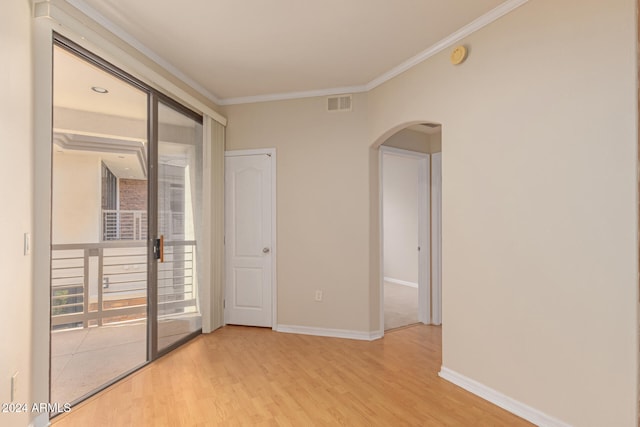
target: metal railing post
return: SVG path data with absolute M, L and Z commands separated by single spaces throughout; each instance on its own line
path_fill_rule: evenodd
M 84 256 L 83 265 L 83 313 L 84 317 L 83 324 L 83 328 L 88 328 L 88 317 L 86 316 L 89 312 L 90 297 L 89 288 L 89 249 L 85 248 L 83 252 L 83 258 Z
M 99 247 L 98 252 L 98 281 L 97 285 L 98 289 L 98 305 L 97 309 L 98 311 L 98 315 L 97 320 L 98 326 L 103 326 L 103 319 L 102 315 L 103 307 L 103 259 L 104 249 Z

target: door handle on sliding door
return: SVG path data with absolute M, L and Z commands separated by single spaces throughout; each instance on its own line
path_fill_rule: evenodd
M 161 234 L 160 238 L 156 239 L 154 243 L 153 251 L 155 259 L 162 263 L 164 262 L 164 236 L 162 235 Z

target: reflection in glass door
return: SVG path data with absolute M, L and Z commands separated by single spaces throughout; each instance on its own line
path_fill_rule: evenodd
M 51 313 L 51 402 L 62 403 L 76 402 L 147 362 L 147 126 L 148 94 L 61 45 L 54 47 L 52 179 Z
M 178 104 L 61 36 L 56 35 L 54 49 L 51 232 L 51 343 L 50 402 L 55 403 L 77 403 L 177 346 L 200 332 L 202 323 L 199 302 L 198 261 L 202 230 L 203 146 L 202 117 Z
M 202 154 L 202 119 L 190 112 L 161 101 L 158 106 L 157 119 L 158 126 L 157 135 L 158 142 L 157 151 L 157 233 L 162 242 L 162 247 L 157 266 L 157 352 L 161 353 L 199 331 L 202 323 L 198 298 L 198 244 L 201 240 L 202 228 L 202 177 L 203 173 Z

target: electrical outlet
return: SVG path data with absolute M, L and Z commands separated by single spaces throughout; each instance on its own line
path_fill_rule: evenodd
M 11 402 L 14 402 L 16 398 L 17 392 L 18 372 L 15 372 L 11 378 L 11 391 L 10 396 Z
M 316 290 L 315 295 L 315 301 L 320 302 L 321 302 L 323 297 L 323 293 L 322 290 Z

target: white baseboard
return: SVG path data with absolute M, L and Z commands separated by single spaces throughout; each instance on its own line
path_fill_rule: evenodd
M 571 427 L 570 425 L 548 415 L 538 410 L 505 395 L 478 382 L 462 375 L 443 366 L 439 373 L 440 377 L 482 398 L 536 425 L 543 427 Z
M 29 427 L 46 427 L 50 425 L 49 414 L 47 413 L 41 413 L 33 419 L 29 425 Z
M 303 326 L 289 325 L 284 325 L 280 324 L 274 329 L 278 332 L 328 337 L 341 338 L 370 341 L 382 338 L 383 334 L 381 331 L 366 332 L 362 331 L 355 331 L 339 329 L 329 329 Z
M 411 282 L 387 277 L 384 277 L 383 281 L 387 282 L 402 285 L 411 287 L 416 288 L 418 288 L 418 283 Z

